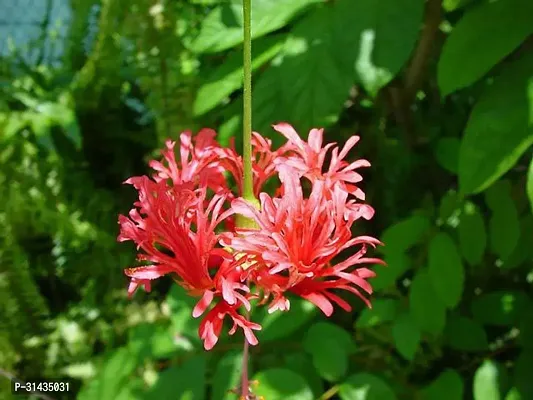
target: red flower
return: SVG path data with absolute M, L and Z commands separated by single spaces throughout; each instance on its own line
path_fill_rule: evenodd
M 241 328 L 249 344 L 258 344 L 253 331 L 262 328 L 238 312 L 241 307 L 250 310 L 250 298 L 261 298 L 261 304 L 269 301 L 269 312 L 289 310 L 290 304 L 286 295 L 291 292 L 314 303 L 329 317 L 335 304 L 348 311 L 352 307 L 333 291 L 339 289 L 354 293 L 370 306 L 363 292 L 371 295 L 372 289 L 367 279 L 376 275 L 363 264 L 383 263 L 378 259 L 366 257 L 366 250 L 381 243 L 376 239 L 368 236 L 353 237 L 351 229 L 358 219 L 371 219 L 375 210 L 357 200 L 364 199 L 364 193 L 354 185 L 362 179 L 355 169 L 370 165 L 365 159 L 349 163 L 343 160 L 360 138 L 353 136 L 340 151 L 333 143 L 322 147 L 323 130 L 312 129 L 307 142 L 302 140 L 290 125 L 280 124 L 273 127 L 288 139 L 287 144 L 273 151 L 271 141 L 254 132 L 252 142 L 254 192 L 260 199 L 261 210 L 231 193 L 224 172 L 231 173 L 241 195 L 243 168 L 242 159 L 233 148 L 223 149 L 216 143 L 214 130 L 203 129 L 194 139 L 189 131 L 180 135 L 180 160 L 176 160 L 174 152 L 175 142 L 167 141 L 162 161 L 151 161 L 150 166 L 156 171 L 152 179 L 145 176 L 129 178 L 126 182 L 134 186 L 140 196 L 128 216 L 119 216 L 120 232 L 119 241 L 131 240 L 137 245 L 139 266 L 124 271 L 131 279 L 128 292 L 131 296 L 140 285 L 150 292 L 152 280 L 167 274 L 199 300 L 191 315 L 196 318 L 204 315 L 198 333 L 208 350 L 218 341 L 226 316 L 234 322 L 230 334 Z M 255 220 L 259 229 L 248 230 L 235 228 L 233 218 L 236 213 Z M 265 183 L 277 174 L 282 184 L 273 197 L 261 192 Z M 342 262 L 335 262 L 338 255 L 355 247 L 357 251 Z M 311 183 L 311 193 L 306 197 L 301 181 L 303 177 Z
M 287 152 L 288 146 L 283 146 L 277 150 L 272 150 L 272 141 L 263 137 L 256 132 L 253 132 L 251 141 L 252 147 L 253 188 L 255 196 L 258 196 L 267 180 L 276 174 L 276 160 Z M 236 151 L 233 145 L 229 148 L 218 148 L 216 151 L 220 158 L 220 165 L 229 172 L 231 173 L 237 184 L 240 196 L 242 194 L 243 174 L 243 166 L 242 157 Z
M 354 204 L 347 203 L 348 194 L 338 186 L 333 187 L 330 198 L 323 196 L 325 188 L 324 180 L 318 179 L 314 180 L 311 194 L 308 199 L 304 198 L 301 184 L 296 170 L 287 167 L 279 169 L 285 195 L 280 198 L 273 198 L 262 192 L 260 196 L 261 210 L 257 209 L 242 199 L 233 200 L 232 207 L 235 212 L 255 220 L 260 230 L 238 230 L 238 235 L 227 235 L 223 242 L 247 257 L 250 266 L 247 272 L 250 279 L 263 290 L 266 296 L 273 295 L 274 299 L 270 306 L 271 310 L 288 308 L 283 293 L 291 291 L 314 303 L 328 316 L 333 312 L 331 301 L 348 310 L 352 309 L 347 303 L 331 292 L 331 289 L 343 289 L 352 292 L 369 304 L 359 290 L 361 289 L 368 294 L 372 293 L 371 285 L 364 279 L 374 276 L 374 273 L 366 268 L 357 268 L 349 271 L 350 267 L 366 264 L 382 263 L 377 259 L 364 257 L 368 246 L 374 247 L 381 242 L 371 237 L 363 236 L 352 238 L 351 227 L 357 218 L 371 216 L 374 210 L 364 204 L 355 209 Z M 361 250 L 344 261 L 332 266 L 333 259 L 343 251 L 359 245 Z
M 202 129 L 193 140 L 191 132 L 185 132 L 180 135 L 180 166 L 176 161 L 174 150 L 176 142 L 169 140 L 165 141 L 166 149 L 161 152 L 166 163 L 154 160 L 150 161 L 149 166 L 158 172 L 154 176 L 154 180 L 158 182 L 162 180 L 171 180 L 174 185 L 181 185 L 185 183 L 193 183 L 195 187 L 202 186 L 208 187 L 216 192 L 227 191 L 226 183 L 223 174 L 224 170 L 218 163 L 216 150 L 221 148 L 215 140 L 216 132 L 210 129 Z
M 142 252 L 138 257 L 139 261 L 148 265 L 126 269 L 125 274 L 133 279 L 129 289 L 130 296 L 140 284 L 150 291 L 150 281 L 171 273 L 175 280 L 193 295 L 202 296 L 194 311 L 193 316 L 197 317 L 204 313 L 215 297 L 219 297 L 219 307 L 224 313 L 207 314 L 210 321 L 220 319 L 219 324 L 227 313 L 243 329 L 258 329 L 257 325 L 247 322 L 234 311 L 242 305 L 249 309 L 250 305 L 245 295 L 250 289 L 239 281 L 242 261 L 235 260 L 229 252 L 216 246 L 218 239 L 215 228 L 234 211 L 222 209 L 225 195 L 215 195 L 204 210 L 206 188 L 201 188 L 193 191 L 186 186 L 170 186 L 163 180 L 155 182 L 146 177 L 138 177 L 127 180 L 139 191 L 139 201 L 135 204 L 138 208 L 130 211 L 129 217 L 119 216 L 121 230 L 118 241 L 133 240 Z M 206 335 L 202 333 L 206 325 L 202 324 L 201 333 L 206 349 L 211 348 L 216 342 L 213 335 Z M 219 263 L 214 273 L 210 273 L 209 269 L 218 257 Z M 246 332 L 247 336 L 253 342 L 253 334 Z
M 325 180 L 327 188 L 338 185 L 349 193 L 361 200 L 365 200 L 365 193 L 353 184 L 362 181 L 362 176 L 354 170 L 363 167 L 369 167 L 370 163 L 366 160 L 360 159 L 348 164 L 344 159 L 350 150 L 356 145 L 359 140 L 359 136 L 354 136 L 350 137 L 340 152 L 338 147 L 334 147 L 336 143 L 330 143 L 322 148 L 323 138 L 323 129 L 312 129 L 309 133 L 308 143 L 302 140 L 292 126 L 285 123 L 281 123 L 273 126 L 275 130 L 279 132 L 288 139 L 288 146 L 291 150 L 288 157 L 279 157 L 276 161 L 277 164 L 290 166 L 307 178 L 312 182 L 318 179 Z M 328 152 L 333 147 L 328 169 L 324 171 L 325 160 Z

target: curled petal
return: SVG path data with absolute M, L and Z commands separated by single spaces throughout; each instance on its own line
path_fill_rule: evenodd
M 331 302 L 325 295 L 318 293 L 310 293 L 306 294 L 302 294 L 301 297 L 309 301 L 317 306 L 325 315 L 329 317 L 333 314 L 333 306 Z
M 214 297 L 214 293 L 212 291 L 206 290 L 203 295 L 199 302 L 196 305 L 193 310 L 192 317 L 196 318 L 203 314 L 208 307 L 209 307 L 212 302 Z
M 125 269 L 124 272 L 128 277 L 134 278 L 138 280 L 153 280 L 158 278 L 169 273 L 174 272 L 171 266 L 163 265 L 151 265 L 149 266 L 130 268 Z
M 128 287 L 128 296 L 131 298 L 139 286 L 142 286 L 146 292 L 150 292 L 151 290 L 151 281 L 149 280 L 144 280 L 140 279 L 132 278 Z
M 244 330 L 243 331 L 247 340 L 251 345 L 255 345 L 258 343 L 257 339 L 253 333 L 253 330 L 261 330 L 261 326 L 248 320 L 237 312 L 235 308 L 222 301 L 215 306 L 204 318 L 199 327 L 199 334 L 204 343 L 204 348 L 209 351 L 217 342 L 220 335 L 225 316 L 227 315 L 233 320 L 233 326 L 229 333 L 232 334 L 236 333 L 237 326 Z

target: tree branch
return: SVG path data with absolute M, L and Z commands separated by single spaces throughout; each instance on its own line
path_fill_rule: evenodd
M 410 104 L 413 100 L 417 92 L 420 88 L 424 80 L 428 62 L 433 51 L 436 37 L 439 31 L 439 27 L 441 23 L 443 15 L 442 10 L 442 0 L 427 0 L 424 19 L 424 26 L 421 35 L 410 64 L 406 72 L 404 82 L 404 100 Z

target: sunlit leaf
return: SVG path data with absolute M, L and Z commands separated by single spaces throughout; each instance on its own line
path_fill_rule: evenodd
M 79 394 L 79 398 L 85 400 L 90 400 L 96 398 L 104 400 L 115 400 L 132 374 L 137 364 L 137 356 L 127 348 L 121 348 L 114 351 L 109 357 L 101 368 L 97 376 L 87 383 Z
M 233 92 L 243 86 L 243 57 L 241 52 L 234 52 L 216 69 L 211 73 L 204 84 L 198 89 L 193 106 L 196 115 L 201 115 L 213 109 L 218 105 Z M 262 38 L 254 42 L 252 49 L 252 69 L 255 70 L 275 56 L 281 48 L 285 39 L 285 36 L 278 35 L 269 37 Z
M 340 385 L 339 392 L 339 396 L 341 400 L 396 400 L 397 398 L 393 390 L 386 381 L 379 377 L 378 376 L 366 373 L 358 373 L 349 377 Z
M 192 44 L 192 50 L 199 53 L 212 52 L 220 52 L 243 42 L 243 27 L 242 0 L 236 0 L 222 4 L 214 9 L 203 19 L 199 35 Z M 320 0 L 295 0 L 287 3 L 276 0 L 253 0 L 251 23 L 252 38 L 257 38 L 282 27 L 308 6 Z
M 258 396 L 262 396 L 266 399 L 279 400 L 313 400 L 314 396 L 306 381 L 299 375 L 288 369 L 279 368 L 261 371 L 254 375 L 253 379 L 258 381 L 258 386 L 254 389 L 254 393 Z
M 477 193 L 484 190 L 510 169 L 533 142 L 533 120 L 531 116 L 533 108 L 533 54 L 527 54 L 512 63 L 502 66 L 502 72 L 495 79 L 493 83 L 485 89 L 472 111 L 462 140 L 459 157 L 459 182 L 460 190 L 465 194 Z M 507 4 L 504 0 L 486 4 Z M 488 40 L 487 45 L 492 46 Z
M 375 1 L 365 0 L 357 2 L 350 0 L 339 0 L 317 7 L 294 26 L 284 48 L 271 67 L 259 78 L 254 90 L 255 103 L 254 108 L 254 129 L 267 130 L 269 125 L 280 120 L 289 120 L 300 131 L 316 126 L 329 126 L 337 121 L 354 83 L 354 67 L 356 72 L 355 77 L 369 92 L 374 93 L 393 78 L 408 58 L 416 40 L 421 20 L 423 0 L 407 0 L 397 1 L 385 0 Z M 396 35 L 401 30 L 404 35 Z
M 355 48 L 357 56 L 355 63 L 356 78 L 371 95 L 375 96 L 380 89 L 391 81 L 408 59 L 419 35 L 422 19 L 424 2 L 420 0 L 360 0 L 351 2 L 353 5 L 354 17 L 350 31 L 353 36 L 358 40 Z
M 501 379 L 499 366 L 492 361 L 488 360 L 482 363 L 475 373 L 474 377 L 473 388 L 474 400 L 500 400 L 502 390 L 500 382 Z

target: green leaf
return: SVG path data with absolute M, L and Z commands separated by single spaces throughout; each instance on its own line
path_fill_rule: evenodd
M 375 375 L 364 373 L 357 373 L 346 379 L 339 387 L 339 396 L 341 400 L 396 400 L 397 398 L 394 392 L 387 382 Z
M 520 333 L 518 339 L 520 343 L 524 348 L 533 349 L 533 312 L 530 311 L 532 310 L 527 308 L 522 314 L 518 327 Z
M 259 339 L 263 342 L 275 340 L 282 338 L 286 338 L 296 331 L 313 318 L 316 314 L 316 307 L 311 303 L 300 298 L 293 298 L 289 300 L 291 304 L 290 311 L 285 312 L 277 311 L 271 314 L 268 313 L 265 307 L 259 309 L 254 316 L 254 320 L 262 326 L 262 330 L 258 335 Z
M 510 205 L 513 200 L 511 195 L 512 191 L 512 185 L 510 181 L 506 179 L 503 179 L 496 182 L 487 189 L 485 193 L 485 202 L 489 208 L 493 211 L 497 211 L 505 207 Z
M 218 362 L 213 376 L 211 394 L 211 398 L 216 399 L 224 399 L 231 400 L 235 399 L 235 395 L 229 392 L 230 390 L 235 389 L 239 386 L 242 368 L 242 359 L 243 353 L 239 351 L 226 353 Z
M 394 76 L 408 58 L 417 36 L 420 22 L 417 12 L 422 12 L 423 2 L 419 0 L 403 0 L 399 1 L 385 0 L 375 1 L 367 0 L 356 2 L 349 0 L 340 0 L 318 7 L 303 18 L 293 29 L 283 49 L 267 71 L 260 77 L 254 88 L 254 129 L 267 131 L 269 125 L 279 120 L 288 120 L 299 130 L 305 130 L 317 126 L 327 126 L 336 122 L 344 106 L 354 82 L 354 66 L 359 72 L 358 76 L 368 90 L 375 91 Z M 405 35 L 397 35 L 397 30 L 402 30 Z
M 471 3 L 476 0 L 443 0 L 443 9 L 448 12 L 450 12 L 461 8 Z
M 527 294 L 521 291 L 496 291 L 481 295 L 473 300 L 471 306 L 472 314 L 477 321 L 483 324 L 492 325 L 508 326 L 512 325 L 517 321 L 521 314 L 527 307 L 531 307 L 530 299 Z
M 273 400 L 314 400 L 313 393 L 306 382 L 301 376 L 290 370 L 281 368 L 271 369 L 258 372 L 253 379 L 258 381 L 259 383 L 256 389 L 254 389 L 254 394 L 258 396 L 262 396 L 266 399 Z
M 114 400 L 129 400 L 133 399 L 142 398 L 144 392 L 145 382 L 140 378 L 135 378 L 135 379 L 128 381 L 121 389 L 119 393 Z
M 409 313 L 405 313 L 396 319 L 392 328 L 392 333 L 395 346 L 399 353 L 407 360 L 413 360 L 418 349 L 421 339 L 421 332 Z
M 144 359 L 148 357 L 163 358 L 170 356 L 179 349 L 183 347 L 184 342 L 175 342 L 171 333 L 168 327 L 160 324 L 146 323 L 142 323 L 131 328 L 129 334 L 129 340 L 128 347 L 134 352 L 139 355 L 140 359 Z M 186 346 L 184 350 L 189 350 L 191 349 Z
M 173 285 L 168 295 L 166 300 L 171 312 L 171 318 L 172 328 L 176 334 L 182 336 L 193 343 L 198 344 L 199 340 L 197 335 L 199 324 L 199 319 L 192 318 L 192 310 L 199 299 L 191 297 L 180 285 Z
M 419 243 L 430 228 L 430 222 L 428 218 L 418 215 L 414 215 L 395 224 L 386 229 L 381 238 L 381 241 L 386 245 L 381 249 L 385 254 L 396 253 L 403 253 L 415 245 Z
M 496 77 L 492 85 L 487 87 L 472 110 L 461 144 L 459 159 L 459 184 L 461 192 L 465 194 L 477 193 L 484 190 L 510 169 L 533 142 L 533 122 L 531 115 L 533 108 L 533 54 L 528 54 L 511 64 L 504 66 L 500 75 Z M 507 4 L 504 0 L 487 4 Z M 491 42 L 487 41 L 488 46 L 492 46 Z M 492 29 L 495 25 L 490 23 Z
M 476 371 L 474 376 L 473 387 L 474 400 L 499 400 L 502 398 L 501 393 L 502 389 L 501 384 L 500 368 L 497 364 L 490 360 L 486 360 Z
M 192 400 L 200 400 L 205 398 L 206 375 L 206 359 L 204 355 L 200 355 L 190 359 L 179 366 L 173 366 L 160 373 L 156 382 L 144 398 L 150 400 L 169 399 Z
M 448 319 L 445 330 L 445 334 L 447 338 L 447 342 L 450 347 L 462 351 L 482 351 L 488 349 L 488 341 L 486 333 L 481 324 L 469 318 L 462 316 L 453 314 Z
M 326 322 L 320 322 L 311 326 L 306 335 L 303 342 L 303 347 L 312 357 L 314 366 L 321 377 L 329 381 L 336 381 L 346 374 L 348 367 L 348 360 L 349 356 L 355 349 L 355 345 L 349 333 L 336 325 Z
M 372 308 L 364 308 L 355 324 L 356 328 L 370 328 L 394 320 L 398 309 L 399 301 L 394 299 L 375 299 L 372 303 Z
M 458 170 L 458 165 L 460 144 L 460 140 L 454 137 L 447 137 L 439 139 L 437 144 L 436 151 L 436 158 L 439 165 L 453 174 L 457 174 Z
M 287 104 L 280 84 L 282 77 L 284 67 L 281 66 L 283 58 L 279 53 L 266 71 L 262 73 L 253 86 L 252 95 L 253 100 L 252 107 L 252 119 L 253 129 L 270 138 L 277 147 L 281 146 L 286 141 L 283 136 L 276 132 L 272 128 L 272 124 L 281 121 L 291 121 L 292 125 L 296 125 L 291 115 L 291 107 Z M 242 127 L 242 119 L 238 122 Z
M 531 371 L 533 371 L 533 350 L 528 349 L 521 352 L 515 363 L 513 377 L 514 385 L 522 397 L 520 399 L 529 399 L 533 398 L 533 381 L 531 378 Z
M 533 243 L 533 215 L 527 214 L 520 220 L 520 236 L 518 244 L 515 247 L 513 253 L 509 257 L 505 259 L 501 267 L 503 269 L 511 269 L 519 267 L 532 255 L 530 244 Z
M 104 400 L 108 399 L 113 400 L 119 392 L 126 381 L 133 372 L 136 366 L 136 358 L 131 352 L 124 348 L 122 348 L 117 351 L 115 351 L 105 364 L 99 375 L 100 385 L 100 394 L 97 398 Z
M 471 265 L 477 265 L 481 263 L 487 244 L 487 235 L 484 220 L 476 205 L 470 202 L 466 202 L 463 209 L 458 227 L 458 232 L 459 246 L 464 259 Z
M 527 182 L 527 193 L 532 211 L 533 209 L 533 158 L 528 169 Z
M 284 363 L 287 368 L 297 373 L 305 379 L 312 390 L 316 398 L 320 397 L 324 392 L 324 382 L 318 374 L 315 367 L 313 366 L 312 359 L 309 355 L 303 352 L 287 354 L 284 357 Z M 279 359 L 275 361 L 279 363 Z
M 386 262 L 386 266 L 380 270 L 377 276 L 372 281 L 372 285 L 375 291 L 387 288 L 393 285 L 399 277 L 407 271 L 412 265 L 410 258 L 406 255 L 402 253 L 397 253 L 391 252 L 386 254 L 385 253 L 384 261 Z
M 120 348 L 112 353 L 104 364 L 100 369 L 98 375 L 83 388 L 78 397 L 84 400 L 98 399 L 105 400 L 115 400 L 125 385 L 135 369 L 137 365 L 137 360 L 136 355 L 126 348 Z
M 431 383 L 421 391 L 421 400 L 459 400 L 464 398 L 464 384 L 460 374 L 456 370 L 448 369 L 443 372 Z
M 6 141 L 11 140 L 24 128 L 28 125 L 28 118 L 26 112 L 20 112 L 12 111 L 8 113 L 0 113 L 0 126 L 2 130 L 2 136 L 0 137 L 0 141 Z
M 532 3 L 528 0 L 508 0 L 483 3 L 467 11 L 453 29 L 445 43 L 438 64 L 437 79 L 442 95 L 445 96 L 457 90 L 470 85 L 485 75 L 493 67 L 521 44 L 533 31 L 531 20 L 533 13 Z M 498 25 L 494 23 L 497 19 Z
M 357 58 L 355 62 L 356 76 L 359 83 L 373 96 L 393 78 L 409 58 L 411 53 L 418 38 L 422 20 L 424 2 L 419 0 L 361 0 L 351 1 L 355 13 L 350 32 L 358 40 L 356 50 Z
M 198 37 L 193 41 L 191 48 L 194 52 L 203 53 L 217 52 L 228 49 L 243 42 L 243 27 L 242 0 L 235 0 L 215 8 L 203 19 Z M 308 6 L 320 0 L 295 0 L 287 3 L 276 0 L 253 0 L 251 22 L 252 38 L 257 38 L 283 27 Z
M 33 132 L 36 136 L 37 142 L 40 146 L 50 152 L 55 152 L 57 151 L 51 132 L 52 125 L 53 125 L 51 120 L 48 116 L 30 111 L 26 111 L 25 115 Z
M 425 270 L 421 270 L 416 275 L 411 284 L 409 295 L 409 303 L 412 316 L 420 329 L 435 336 L 439 335 L 442 331 L 446 322 L 446 308 L 439 297 L 435 297 L 435 289 L 430 278 L 429 273 Z
M 518 243 L 520 236 L 520 223 L 517 210 L 513 203 L 511 208 L 499 210 L 498 212 L 494 212 L 489 222 L 489 226 L 491 243 L 491 247 L 495 254 L 499 256 L 504 262 L 511 256 Z
M 428 262 L 429 264 L 429 275 L 437 295 L 446 307 L 450 308 L 455 308 L 461 300 L 463 291 L 465 278 L 464 269 L 461 259 L 453 239 L 447 234 L 440 232 L 432 240 L 429 246 Z
M 243 79 L 242 52 L 233 52 L 207 79 L 205 83 L 199 88 L 193 105 L 194 114 L 198 116 L 204 114 L 216 107 L 233 92 L 243 86 Z M 253 43 L 252 52 L 252 69 L 255 70 L 260 67 L 271 59 L 279 52 L 282 47 L 286 36 L 276 35 L 259 39 Z
M 457 212 L 461 205 L 461 200 L 456 191 L 454 190 L 449 190 L 442 198 L 440 202 L 439 209 L 439 216 L 438 225 L 448 224 L 453 227 L 455 222 Z
M 511 256 L 519 241 L 521 231 L 518 211 L 514 202 L 511 196 L 511 188 L 509 182 L 505 181 L 498 181 L 486 191 L 486 199 L 487 205 L 492 209 L 492 215 L 489 224 L 489 228 L 491 247 L 495 254 L 499 256 L 504 262 Z
M 262 130 L 274 122 L 281 120 L 289 120 L 298 130 L 305 130 L 314 126 L 327 126 L 335 122 L 348 96 L 350 87 L 353 83 L 353 69 L 354 53 L 345 50 L 350 48 L 352 43 L 352 35 L 344 35 L 349 22 L 354 23 L 352 7 L 344 0 L 340 0 L 332 5 L 318 7 L 311 12 L 294 27 L 280 55 L 273 64 L 259 79 L 253 93 L 255 101 L 254 128 Z
M 36 107 L 36 111 L 38 112 L 50 121 L 50 123 L 60 126 L 62 128 L 65 135 L 74 145 L 78 149 L 80 149 L 82 145 L 82 137 L 74 110 L 61 103 L 44 102 L 40 104 Z
M 242 109 L 242 99 L 238 100 L 240 101 L 235 102 L 230 106 L 232 110 L 235 109 L 239 109 L 233 114 L 228 113 L 225 117 L 225 121 L 219 126 L 217 139 L 222 147 L 226 147 L 230 146 L 231 138 L 235 138 L 237 140 L 242 139 L 236 134 L 242 130 L 242 116 L 239 114 Z M 239 105 L 239 107 L 234 107 L 235 105 Z
M 523 400 L 523 398 L 520 394 L 520 393 L 518 389 L 513 387 L 507 394 L 505 398 L 505 400 Z

